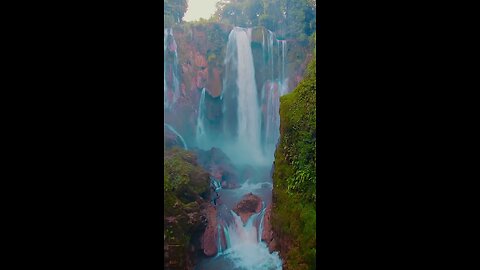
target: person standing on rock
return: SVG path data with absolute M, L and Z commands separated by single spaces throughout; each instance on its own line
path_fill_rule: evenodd
M 216 207 L 217 201 L 220 197 L 221 196 L 217 193 L 215 194 L 217 195 L 216 198 L 213 199 L 213 202 Z

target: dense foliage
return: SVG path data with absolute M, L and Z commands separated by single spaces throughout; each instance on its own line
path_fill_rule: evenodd
M 293 170 L 291 174 L 286 179 L 288 184 L 287 188 L 290 193 L 298 193 L 303 199 L 316 203 L 316 183 L 316 78 L 315 57 L 310 63 L 307 69 L 307 74 L 304 80 L 302 80 L 293 92 L 281 98 L 280 116 L 282 120 L 281 131 L 282 136 L 279 147 L 286 160 Z
M 216 22 L 233 26 L 248 27 L 263 26 L 276 33 L 279 39 L 295 39 L 304 42 L 308 42 L 308 37 L 312 35 L 316 29 L 316 0 L 220 0 L 217 4 L 217 9 L 210 19 L 200 19 L 198 22 L 203 24 Z M 164 0 L 164 20 L 166 28 L 181 23 L 184 14 L 187 8 L 187 4 L 186 0 Z
M 316 19 L 316 2 L 311 0 L 221 0 L 217 5 L 217 10 L 212 19 L 220 22 L 237 26 L 246 27 L 263 26 L 277 33 L 280 38 L 289 39 L 296 39 L 302 41 L 307 41 L 308 37 L 315 31 L 316 27 L 315 21 Z
M 204 198 L 208 198 L 209 190 L 209 174 L 196 163 L 197 156 L 191 152 L 178 148 L 174 148 L 164 151 L 164 243 L 170 251 L 169 256 L 170 260 L 177 262 L 179 267 L 184 267 L 191 258 L 190 249 L 192 235 L 203 229 L 201 210 L 201 203 L 209 201 Z
M 174 148 L 164 153 L 164 194 L 171 193 L 176 195 L 181 201 L 186 202 L 193 201 L 196 197 L 201 196 L 205 197 L 209 190 L 209 174 L 201 167 L 197 163 L 197 157 L 194 153 L 178 148 Z
M 289 265 L 288 269 L 315 269 L 316 265 L 316 150 L 316 61 L 314 57 L 307 68 L 305 79 L 301 81 L 294 91 L 282 97 L 280 109 L 281 122 L 280 129 L 281 135 L 275 155 L 275 168 L 273 176 L 274 185 L 273 194 L 274 207 L 272 213 L 272 227 L 277 234 L 281 243 L 280 248 L 284 258 Z
M 188 0 L 164 0 L 164 19 L 165 27 L 170 27 L 176 24 L 177 24 L 181 23 L 188 6 L 187 1 Z

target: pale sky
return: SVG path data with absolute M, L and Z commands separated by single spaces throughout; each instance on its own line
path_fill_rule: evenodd
M 220 1 L 218 0 L 188 0 L 188 7 L 186 12 L 183 18 L 184 21 L 194 21 L 200 19 L 200 18 L 209 19 L 211 15 L 215 12 L 216 8 L 216 3 Z

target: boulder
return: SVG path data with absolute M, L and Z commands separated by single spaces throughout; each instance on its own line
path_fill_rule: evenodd
M 219 237 L 217 231 L 216 209 L 211 204 L 206 207 L 205 214 L 207 217 L 208 223 L 206 228 L 203 234 L 201 242 L 201 247 L 203 251 L 206 256 L 212 256 L 216 255 L 217 251 L 217 237 Z
M 245 224 L 249 218 L 249 217 L 255 213 L 259 213 L 262 209 L 262 202 L 261 198 L 256 195 L 250 193 L 246 195 L 242 198 L 242 199 L 232 210 L 239 215 L 243 223 Z
M 273 241 L 273 233 L 271 225 L 271 204 L 266 208 L 265 213 L 265 214 L 263 222 L 263 228 L 262 239 L 267 245 L 268 246 L 273 248 L 274 247 L 276 243 L 274 242 Z
M 201 166 L 210 173 L 210 175 L 217 179 L 221 180 L 223 188 L 235 188 L 239 187 L 237 174 L 235 168 L 228 157 L 221 150 L 217 148 L 213 147 L 208 151 L 198 150 L 198 161 Z

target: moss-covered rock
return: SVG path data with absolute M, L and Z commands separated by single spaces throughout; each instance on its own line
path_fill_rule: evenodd
M 273 179 L 274 183 L 273 194 L 273 203 L 271 221 L 275 245 L 271 248 L 278 249 L 285 263 L 284 269 L 316 269 L 316 263 L 316 143 L 316 70 L 314 57 L 307 69 L 306 75 L 293 92 L 281 97 L 280 114 L 281 121 L 280 128 L 280 137 L 275 156 Z
M 164 245 L 165 269 L 192 269 L 195 262 L 195 253 L 201 248 L 199 244 L 199 239 L 193 239 L 195 235 L 201 235 L 205 228 L 207 219 L 205 211 L 209 204 L 208 199 L 210 194 L 209 183 L 209 174 L 197 164 L 197 158 L 194 153 L 178 148 L 173 148 L 164 152 Z

